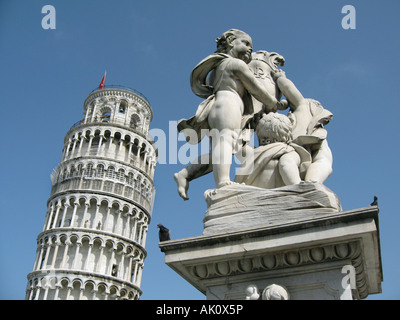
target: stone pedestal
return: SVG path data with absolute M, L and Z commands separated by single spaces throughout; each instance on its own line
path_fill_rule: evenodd
M 212 203 L 208 201 L 209 209 L 206 215 L 204 235 L 195 237 L 162 242 L 158 245 L 165 254 L 165 263 L 210 299 L 226 300 L 257 299 L 272 299 L 265 288 L 273 284 L 287 292 L 289 298 L 294 300 L 325 299 L 363 299 L 369 295 L 381 292 L 382 271 L 379 238 L 378 208 L 374 206 L 347 211 L 340 211 L 340 205 L 331 211 L 322 208 L 309 207 L 309 215 L 304 210 L 296 217 L 293 213 L 294 209 L 287 211 L 291 218 L 285 219 L 284 209 L 280 218 L 268 219 L 268 208 L 264 208 L 265 216 L 261 214 L 263 210 L 240 210 L 223 224 L 221 218 L 217 213 L 219 222 L 209 226 Z M 248 227 L 248 218 L 257 212 L 262 216 L 252 222 L 253 227 Z M 244 228 L 241 228 L 240 217 L 242 215 Z

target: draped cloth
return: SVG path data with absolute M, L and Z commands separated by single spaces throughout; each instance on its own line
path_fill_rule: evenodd
M 250 161 L 254 159 L 253 170 L 247 174 L 240 175 L 236 175 L 235 182 L 258 187 L 263 187 L 264 183 L 259 178 L 261 173 L 271 160 L 277 160 L 285 154 L 293 151 L 297 152 L 300 157 L 300 163 L 299 168 L 300 176 L 303 180 L 306 171 L 311 162 L 311 155 L 307 150 L 300 146 L 292 142 L 288 144 L 281 142 L 277 142 L 261 146 L 254 149 L 254 158 L 249 157 Z M 245 159 L 241 167 L 242 168 L 248 168 L 252 166 L 247 163 Z M 280 188 L 280 185 L 275 186 Z

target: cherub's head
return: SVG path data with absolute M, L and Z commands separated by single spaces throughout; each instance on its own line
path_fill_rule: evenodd
M 293 140 L 292 130 L 293 126 L 292 123 L 288 117 L 282 114 L 270 112 L 271 113 L 266 114 L 260 119 L 256 128 L 256 132 L 259 140 L 259 145 L 265 145 L 276 142 L 281 142 L 288 143 Z
M 262 294 L 262 299 L 265 300 L 289 300 L 290 298 L 289 294 L 286 288 L 282 286 L 274 284 L 267 286 L 264 290 Z
M 251 61 L 252 45 L 252 40 L 250 36 L 246 33 L 240 30 L 234 29 L 230 29 L 222 34 L 221 37 L 216 39 L 217 44 L 217 48 L 216 53 L 225 53 L 230 55 L 236 58 L 238 58 L 248 63 Z

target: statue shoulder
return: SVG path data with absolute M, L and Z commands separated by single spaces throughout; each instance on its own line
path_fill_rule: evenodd
M 207 77 L 209 73 L 217 67 L 220 63 L 226 59 L 230 58 L 230 56 L 222 53 L 215 53 L 208 56 L 204 59 L 198 63 L 191 73 L 190 82 L 192 90 L 196 95 L 200 97 L 205 98 L 209 97 L 213 92 L 212 87 L 208 86 L 206 82 Z

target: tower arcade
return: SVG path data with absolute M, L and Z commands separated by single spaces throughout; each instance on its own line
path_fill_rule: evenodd
M 28 276 L 26 299 L 32 300 L 81 299 L 139 299 L 142 292 L 140 288 L 142 271 L 146 254 L 145 245 L 148 226 L 150 222 L 155 192 L 153 180 L 157 156 L 157 150 L 148 135 L 149 125 L 153 116 L 151 106 L 145 97 L 133 89 L 116 86 L 107 86 L 103 89 L 97 89 L 91 92 L 84 102 L 84 119 L 74 124 L 65 136 L 62 157 L 60 162 L 51 175 L 51 193 L 47 203 L 47 210 L 43 229 L 37 238 L 37 252 L 33 270 Z

